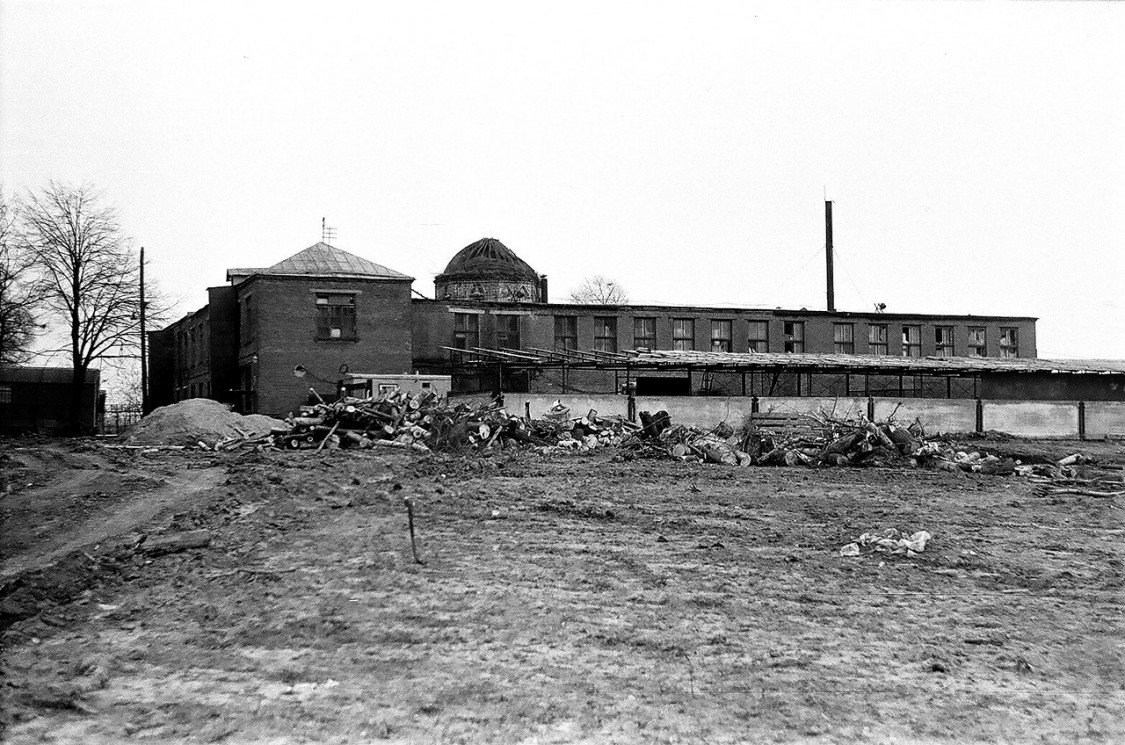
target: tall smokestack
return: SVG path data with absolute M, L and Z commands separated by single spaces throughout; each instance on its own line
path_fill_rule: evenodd
M 835 311 L 834 294 L 833 237 L 832 208 L 832 201 L 825 200 L 826 251 L 827 287 L 827 309 L 830 313 Z

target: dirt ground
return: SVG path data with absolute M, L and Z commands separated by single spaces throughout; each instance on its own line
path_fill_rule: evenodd
M 1125 529 L 1120 497 L 1036 497 L 1025 478 L 918 470 L 743 468 L 615 458 L 613 450 L 582 456 L 506 453 L 480 458 L 347 451 L 220 454 L 110 450 L 96 442 L 7 441 L 0 445 L 2 533 L 0 726 L 8 743 L 226 742 L 230 743 L 355 742 L 464 743 L 857 742 L 914 743 L 1125 742 Z M 912 558 L 872 553 L 842 558 L 838 550 L 864 532 L 890 527 L 934 534 L 925 552 Z M 1120 471 L 1125 455 L 1120 444 L 1000 441 L 973 445 L 1028 459 L 1083 452 Z M 161 534 L 207 529 L 211 545 L 162 556 L 145 552 Z M 403 499 L 414 499 L 420 564 L 413 561 Z

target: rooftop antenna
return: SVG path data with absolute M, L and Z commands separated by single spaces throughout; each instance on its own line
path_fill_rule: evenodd
M 326 218 L 322 216 L 322 242 L 326 243 L 331 245 L 336 237 L 336 228 L 326 226 Z

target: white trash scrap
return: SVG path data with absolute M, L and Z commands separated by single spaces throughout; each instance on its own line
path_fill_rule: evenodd
M 869 547 L 874 550 L 895 555 L 904 555 L 909 558 L 924 551 L 927 543 L 932 539 L 932 535 L 926 531 L 918 531 L 908 536 L 899 530 L 893 528 L 889 528 L 878 533 L 863 533 L 855 542 L 847 544 L 840 549 L 840 556 L 846 557 L 857 556 L 861 555 L 861 547 Z

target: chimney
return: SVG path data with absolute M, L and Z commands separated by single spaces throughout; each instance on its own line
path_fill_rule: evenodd
M 835 311 L 834 294 L 833 238 L 832 207 L 833 202 L 825 200 L 826 245 L 827 297 L 827 309 L 830 313 Z
M 547 275 L 544 274 L 539 276 L 539 293 L 540 295 L 539 302 L 544 303 L 548 303 L 548 284 Z

